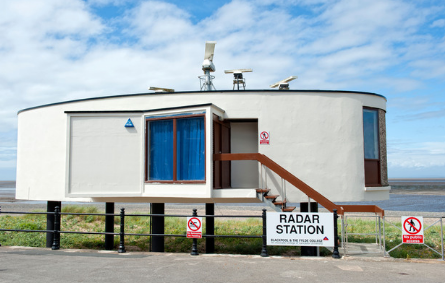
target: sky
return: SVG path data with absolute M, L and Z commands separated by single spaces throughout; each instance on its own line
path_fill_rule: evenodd
M 205 41 L 217 41 L 214 60 L 216 68 L 214 84 L 217 90 L 232 89 L 231 76 L 223 74 L 225 69 L 251 68 L 255 71 L 245 75 L 248 89 L 268 89 L 270 84 L 293 75 L 299 76 L 290 85 L 291 89 L 317 89 L 361 91 L 379 93 L 387 98 L 387 117 L 388 169 L 390 178 L 445 178 L 445 2 L 441 0 L 289 0 L 229 1 L 181 0 L 159 1 L 113 0 L 1 0 L 0 16 L 0 180 L 15 180 L 17 141 L 17 111 L 26 108 L 50 103 L 84 98 L 148 92 L 148 86 L 173 88 L 177 91 L 199 90 L 199 84 Z

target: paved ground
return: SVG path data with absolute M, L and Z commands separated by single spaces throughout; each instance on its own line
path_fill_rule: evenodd
M 110 283 L 117 282 L 239 282 L 247 283 L 254 282 L 363 282 L 445 282 L 445 263 L 437 260 L 410 261 L 385 258 L 345 258 L 341 259 L 323 258 L 287 258 L 277 257 L 263 258 L 256 256 L 207 255 L 191 256 L 187 254 L 135 253 L 119 254 L 115 252 L 102 252 L 86 250 L 65 250 L 53 251 L 41 248 L 0 247 L 0 282 L 106 282 Z

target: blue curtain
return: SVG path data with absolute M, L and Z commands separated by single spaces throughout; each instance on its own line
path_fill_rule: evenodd
M 191 118 L 177 119 L 177 180 L 205 180 L 205 151 L 204 128 L 204 117 L 197 117 L 195 118 Z
M 173 180 L 173 120 L 160 120 L 158 121 L 150 121 L 150 138 L 149 175 L 149 180 Z

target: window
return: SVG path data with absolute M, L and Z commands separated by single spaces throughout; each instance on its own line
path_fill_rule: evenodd
M 379 138 L 379 114 L 377 109 L 372 109 L 365 108 L 363 111 L 363 122 L 364 144 L 365 172 L 365 186 L 381 186 L 381 181 L 380 155 Z
M 187 115 L 161 117 L 153 117 L 147 119 L 147 181 L 168 181 L 172 182 L 195 181 L 205 181 L 205 123 L 203 114 L 189 114 Z
M 378 112 L 374 110 L 364 109 L 363 113 L 364 129 L 364 139 L 365 159 L 379 159 L 379 147 L 378 143 L 379 143 L 378 120 Z

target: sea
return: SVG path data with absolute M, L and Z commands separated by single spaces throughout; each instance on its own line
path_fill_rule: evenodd
M 394 211 L 406 211 L 437 212 L 441 212 L 445 214 L 445 179 L 390 179 L 390 184 L 391 188 L 389 200 L 380 201 L 358 202 L 336 202 L 336 204 L 369 204 L 376 205 L 385 210 Z M 0 204 L 5 202 L 5 199 L 14 199 L 15 195 L 15 181 L 0 181 Z M 222 205 L 259 206 L 263 204 L 224 204 Z M 46 203 L 41 201 L 18 201 L 15 203 Z M 292 204 L 297 206 L 300 204 Z

